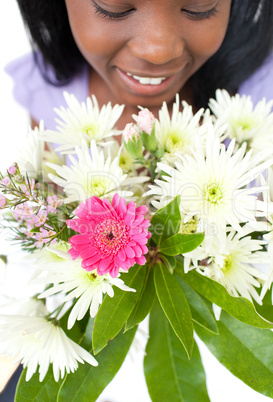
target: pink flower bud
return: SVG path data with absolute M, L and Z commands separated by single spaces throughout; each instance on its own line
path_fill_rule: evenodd
M 155 120 L 155 118 L 153 114 L 146 108 L 144 109 L 142 109 L 138 114 L 137 119 L 137 123 L 140 129 L 150 135 L 152 131 Z
M 129 141 L 133 140 L 133 138 L 137 139 L 139 136 L 139 134 L 135 127 L 133 123 L 127 123 L 123 132 L 123 138 L 126 143 Z
M 14 175 L 16 173 L 17 169 L 13 164 L 12 167 L 11 165 L 8 169 L 8 173 L 11 175 Z

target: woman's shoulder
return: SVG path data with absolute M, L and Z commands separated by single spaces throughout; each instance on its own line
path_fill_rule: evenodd
M 53 85 L 43 75 L 38 66 L 41 57 L 38 53 L 35 60 L 33 53 L 29 53 L 9 63 L 5 68 L 6 73 L 11 76 L 13 83 L 13 94 L 15 99 L 28 110 L 33 119 L 38 122 L 44 120 L 46 128 L 55 129 L 55 119 L 56 115 L 53 108 L 65 105 L 63 94 L 64 91 L 74 94 L 79 100 L 85 100 L 88 94 L 88 70 L 85 65 L 70 82 L 64 85 Z M 47 77 L 54 79 L 53 71 L 47 70 Z
M 254 104 L 255 104 L 263 98 L 266 98 L 267 101 L 273 99 L 273 52 L 267 58 L 260 68 L 249 78 L 241 85 L 238 91 L 240 95 L 244 94 L 246 95 L 250 95 Z

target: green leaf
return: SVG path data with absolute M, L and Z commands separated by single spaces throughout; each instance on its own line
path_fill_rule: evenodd
M 150 314 L 149 332 L 150 336 L 146 348 L 146 355 L 144 359 L 144 370 L 147 384 L 150 395 L 153 402 L 208 402 L 209 400 L 206 389 L 205 374 L 197 345 L 194 342 L 193 353 L 190 361 L 183 347 L 169 324 L 158 303 L 156 302 Z
M 256 391 L 261 393 L 273 399 L 273 332 L 270 330 L 255 328 L 245 324 L 228 315 L 226 312 L 222 311 L 221 315 L 221 319 L 218 324 L 219 330 L 219 336 L 215 335 L 196 325 L 196 332 L 203 342 L 205 342 L 209 349 L 224 366 L 245 383 Z
M 216 321 L 214 316 L 201 296 L 196 292 L 184 281 L 178 276 L 174 274 L 175 277 L 182 289 L 188 301 L 191 310 L 192 316 L 192 320 L 196 323 L 204 327 L 208 330 L 214 333 L 218 334 L 218 329 Z
M 181 222 L 180 205 L 180 196 L 177 196 L 168 204 L 164 207 L 158 210 L 153 216 L 151 220 L 151 225 L 148 230 L 152 233 L 152 240 L 160 247 L 161 242 L 171 236 L 175 234 L 179 231 Z
M 125 330 L 131 329 L 133 327 L 143 321 L 150 311 L 152 307 L 155 297 L 155 290 L 153 276 L 153 271 L 150 266 L 145 268 L 142 268 L 146 270 L 143 289 L 142 287 L 141 291 L 140 296 L 135 306 L 126 323 Z
M 38 227 L 36 227 L 32 229 L 31 228 L 30 233 L 39 233 L 40 232 L 40 228 Z
M 113 299 L 106 295 L 96 316 L 94 326 L 92 343 L 93 342 L 94 354 L 99 352 L 107 345 L 108 341 L 114 338 L 120 331 L 124 325 L 135 306 L 138 299 L 141 293 L 145 278 L 145 269 L 141 266 L 136 265 L 130 269 L 128 273 L 122 275 L 121 277 L 126 285 L 136 290 L 136 292 L 130 292 L 115 288 L 115 293 Z
M 27 369 L 24 369 L 20 377 L 17 387 L 15 397 L 15 402 L 35 401 L 40 402 L 51 402 L 57 400 L 57 396 L 58 392 L 63 380 L 59 380 L 59 382 L 55 382 L 53 375 L 52 369 L 49 370 L 43 381 L 44 382 L 39 382 L 39 374 L 36 372 L 28 382 L 25 380 L 26 374 Z
M 85 315 L 82 320 L 76 320 L 75 324 L 73 326 L 70 330 L 68 330 L 67 325 L 68 319 L 70 314 L 73 307 L 73 305 L 72 305 L 61 318 L 59 321 L 62 328 L 66 334 L 69 338 L 76 342 L 78 342 L 84 337 L 86 329 L 86 327 L 90 318 L 90 315 L 89 310 Z
M 207 298 L 210 302 L 214 303 L 242 322 L 260 328 L 273 328 L 273 323 L 266 320 L 258 314 L 252 302 L 242 297 L 234 297 L 229 294 L 224 286 L 209 278 L 205 277 L 193 270 L 184 275 L 183 269 L 178 269 L 178 263 L 175 271 L 182 277 L 182 279 L 200 294 Z
M 6 255 L 0 255 L 0 260 L 5 264 L 7 264 L 8 260 L 8 256 Z
M 254 304 L 257 311 L 260 315 L 271 322 L 273 322 L 273 314 L 272 295 L 272 285 L 271 287 L 266 293 L 263 299 L 263 303 L 264 304 L 260 305 L 254 301 Z
M 162 254 L 161 253 L 160 258 L 161 260 L 171 273 L 173 273 L 176 265 L 176 258 L 173 256 L 169 256 Z
M 204 233 L 184 234 L 178 233 L 168 238 L 163 242 L 159 248 L 159 251 L 164 254 L 171 256 L 175 256 L 179 254 L 183 254 L 192 251 L 202 243 L 204 239 Z
M 58 395 L 57 402 L 95 402 L 101 393 L 114 377 L 121 366 L 127 354 L 133 340 L 137 327 L 135 327 L 124 334 L 122 330 L 114 339 L 109 342 L 108 346 L 99 353 L 96 357 L 99 364 L 96 368 L 88 364 L 80 365 L 77 371 L 74 373 L 67 375 Z M 40 401 L 45 402 L 42 398 Z M 55 400 L 54 398 L 49 401 Z
M 156 291 L 160 304 L 174 331 L 184 347 L 189 358 L 191 357 L 194 340 L 193 337 L 193 326 L 191 312 L 186 298 L 180 286 L 174 277 L 163 264 L 161 261 L 155 266 L 154 275 L 154 279 Z

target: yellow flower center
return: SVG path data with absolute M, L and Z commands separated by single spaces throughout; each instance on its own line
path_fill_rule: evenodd
M 209 202 L 214 204 L 218 204 L 221 200 L 223 196 L 223 192 L 219 185 L 215 183 L 214 183 L 207 185 L 204 190 L 204 198 Z
M 177 130 L 173 130 L 168 133 L 165 146 L 166 151 L 170 153 L 180 152 L 184 151 L 185 147 L 185 140 L 182 132 Z

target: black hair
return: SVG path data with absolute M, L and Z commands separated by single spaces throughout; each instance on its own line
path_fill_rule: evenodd
M 209 98 L 215 96 L 215 92 L 217 88 L 225 89 L 232 94 L 237 90 L 240 85 L 258 69 L 272 51 L 273 45 L 273 0 L 233 0 L 232 2 L 230 18 L 225 38 L 218 52 L 211 57 L 196 73 L 193 78 L 194 96 L 195 103 L 197 107 L 206 106 Z
M 216 88 L 225 89 L 231 93 L 235 92 L 241 83 L 247 79 L 264 61 L 272 50 L 273 36 L 273 0 L 232 0 L 231 11 L 229 22 L 225 38 L 220 48 L 192 77 L 194 101 L 196 107 L 206 107 L 210 97 L 214 97 Z M 72 79 L 82 64 L 86 62 L 77 47 L 71 32 L 66 7 L 64 0 L 17 0 L 21 12 L 25 23 L 28 28 L 34 50 L 39 50 L 43 56 L 43 64 L 36 57 L 36 60 L 45 78 L 55 85 L 61 85 Z M 48 64 L 53 68 L 56 78 L 55 82 L 50 81 L 47 71 Z

